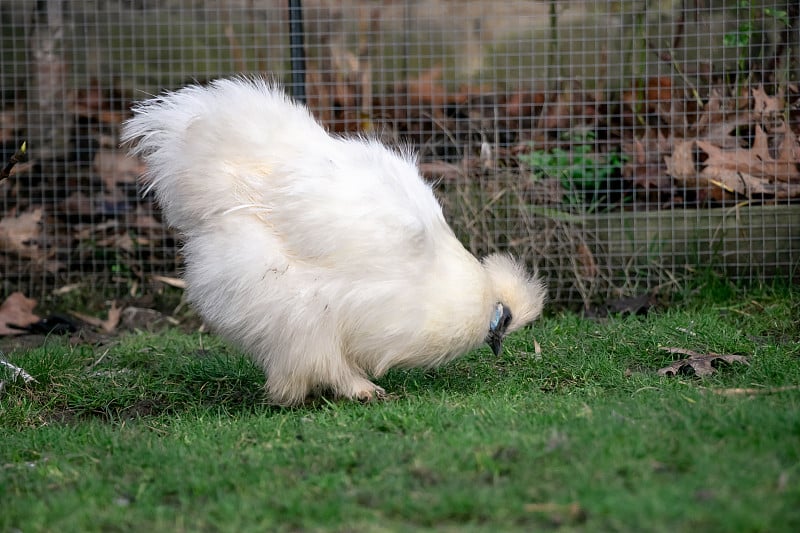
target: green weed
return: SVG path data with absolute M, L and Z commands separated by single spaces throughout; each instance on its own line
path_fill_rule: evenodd
M 622 168 L 627 161 L 628 156 L 615 152 L 598 154 L 594 145 L 594 136 L 591 132 L 577 138 L 563 140 L 575 142 L 567 148 L 555 147 L 549 150 L 535 150 L 529 153 L 519 155 L 520 161 L 532 170 L 534 179 L 541 179 L 545 177 L 558 179 L 565 191 L 563 200 L 566 205 L 585 213 L 596 212 L 603 203 L 607 202 L 610 182 L 613 177 L 619 177 Z

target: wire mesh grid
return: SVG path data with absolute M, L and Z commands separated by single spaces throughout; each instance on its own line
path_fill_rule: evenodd
M 285 84 L 332 132 L 375 134 L 390 144 L 412 146 L 419 154 L 421 174 L 434 184 L 451 225 L 467 247 L 478 255 L 505 249 L 535 265 L 549 281 L 553 300 L 575 303 L 678 288 L 687 274 L 710 266 L 725 275 L 747 280 L 800 277 L 800 147 L 796 138 L 800 131 L 800 8 L 794 1 L 699 0 L 596 2 L 591 1 L 367 0 L 322 1 L 222 0 L 1 0 L 0 143 L 4 165 L 26 140 L 28 160 L 17 163 L 1 185 L 0 258 L 4 294 L 16 289 L 36 294 L 79 282 L 121 290 L 146 290 L 154 275 L 174 275 L 180 268 L 179 240 L 163 224 L 157 209 L 136 188 L 142 165 L 119 148 L 119 128 L 133 102 L 183 85 L 241 73 L 264 75 Z

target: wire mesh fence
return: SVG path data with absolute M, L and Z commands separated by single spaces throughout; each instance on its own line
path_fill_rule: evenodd
M 181 269 L 179 242 L 136 186 L 143 166 L 118 147 L 118 133 L 132 103 L 165 90 L 233 74 L 256 74 L 273 78 L 301 97 L 331 132 L 376 135 L 391 144 L 412 146 L 419 154 L 421 173 L 434 184 L 449 221 L 466 246 L 477 254 L 506 249 L 536 265 L 550 283 L 553 300 L 576 303 L 679 288 L 686 275 L 708 266 L 736 279 L 800 278 L 800 91 L 800 6 L 794 1 L 699 0 L 595 2 L 591 1 L 367 0 L 322 1 L 224 0 L 0 0 L 0 147 L 5 164 L 26 140 L 28 160 L 16 164 L 1 184 L 0 259 L 4 294 L 17 289 L 36 295 L 77 281 L 122 291 L 146 290 L 155 275 L 173 275 Z

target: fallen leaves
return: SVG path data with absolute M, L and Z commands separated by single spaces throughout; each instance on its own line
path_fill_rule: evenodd
M 79 277 L 101 275 L 111 279 L 121 272 L 141 278 L 151 271 L 174 272 L 178 264 L 174 234 L 155 216 L 157 212 L 150 198 L 142 198 L 136 182 L 145 169 L 141 160 L 127 155 L 126 151 L 117 147 L 119 140 L 90 120 L 79 133 L 77 125 L 71 144 L 76 152 L 67 155 L 64 161 L 35 159 L 23 164 L 17 164 L 21 159 L 17 153 L 6 162 L 0 161 L 0 189 L 4 202 L 0 215 L 0 271 L 9 287 L 30 287 L 33 283 L 57 279 L 71 283 Z M 127 115 L 126 111 L 113 118 L 120 121 Z
M 661 350 L 674 354 L 679 354 L 689 356 L 685 359 L 678 360 L 666 367 L 657 370 L 659 375 L 671 377 L 681 374 L 693 374 L 699 377 L 707 376 L 716 372 L 715 366 L 722 362 L 729 364 L 738 363 L 749 365 L 748 357 L 734 354 L 701 353 L 682 348 L 672 347 L 662 347 Z
M 34 299 L 27 298 L 22 292 L 14 292 L 6 299 L 0 307 L 0 335 L 18 335 L 26 333 L 25 329 L 20 329 L 35 323 L 41 318 L 32 312 L 38 302 Z M 12 326 L 18 326 L 16 329 Z
M 701 140 L 696 140 L 696 146 L 705 153 L 706 158 L 701 164 L 706 167 L 717 167 L 746 174 L 770 182 L 777 181 L 797 183 L 800 178 L 800 172 L 797 167 L 797 159 L 792 155 L 798 150 L 797 139 L 794 135 L 783 136 L 781 144 L 778 148 L 778 154 L 781 159 L 777 159 L 771 156 L 767 133 L 760 124 L 755 124 L 754 129 L 754 134 L 752 145 L 749 149 L 740 148 L 733 150 L 724 150 L 709 142 Z
M 723 204 L 730 201 L 790 199 L 800 197 L 800 146 L 796 135 L 786 123 L 782 114 L 784 106 L 783 95 L 769 96 L 760 86 L 751 90 L 751 110 L 745 114 L 736 109 L 724 111 L 719 95 L 714 95 L 708 106 L 709 112 L 698 121 L 694 138 L 675 141 L 672 153 L 664 158 L 667 173 L 678 185 L 704 190 L 704 197 L 711 201 Z
M 37 305 L 37 300 L 26 297 L 22 292 L 15 292 L 8 297 L 0 307 L 0 336 L 40 333 L 44 334 L 53 333 L 74 333 L 80 327 L 66 318 L 55 315 L 42 319 L 32 311 Z M 109 334 L 114 333 L 120 323 L 124 308 L 117 306 L 116 301 L 112 301 L 106 318 L 104 319 L 77 312 L 70 313 L 85 324 L 99 329 L 103 332 Z
M 421 174 L 444 188 L 477 180 L 487 190 L 519 190 L 532 214 L 578 226 L 582 217 L 571 215 L 574 205 L 566 205 L 564 200 L 598 202 L 592 209 L 605 210 L 699 207 L 800 201 L 800 132 L 795 114 L 800 98 L 796 83 L 772 91 L 758 85 L 733 88 L 712 80 L 698 88 L 688 87 L 681 76 L 659 75 L 617 91 L 585 87 L 577 80 L 565 81 L 556 89 L 489 87 L 468 82 L 457 88 L 446 82 L 447 70 L 437 64 L 392 82 L 383 93 L 374 92 L 369 57 L 331 40 L 309 67 L 309 106 L 330 131 L 381 131 L 419 151 Z M 68 95 L 68 109 L 76 123 L 67 163 L 56 165 L 40 160 L 14 166 L 1 186 L 6 206 L 0 214 L 0 270 L 8 283 L 23 286 L 35 278 L 70 283 L 83 276 L 116 280 L 125 277 L 149 283 L 153 273 L 173 275 L 181 265 L 175 234 L 166 228 L 149 198 L 142 198 L 135 182 L 145 169 L 141 161 L 120 149 L 114 132 L 129 113 L 130 98 L 94 81 Z M 607 162 L 611 153 L 625 163 L 609 166 L 596 191 L 576 196 L 559 176 L 535 176 L 522 157 L 532 153 L 573 152 L 582 147 L 582 160 Z M 579 240 L 569 249 L 573 272 L 590 284 L 604 276 L 604 257 L 593 244 Z M 11 143 L 26 104 L 23 99 L 12 109 L 0 111 L 0 137 Z M 374 22 L 367 16 L 362 23 L 368 27 Z
M 725 150 L 709 142 L 698 140 L 684 141 L 677 143 L 671 156 L 665 157 L 667 173 L 686 186 L 709 189 L 713 200 L 720 202 L 737 197 L 752 199 L 768 196 L 777 199 L 800 197 L 800 172 L 797 168 L 796 159 L 776 159 L 771 156 L 766 134 L 760 126 L 755 126 L 753 146 L 749 149 Z M 798 149 L 796 136 L 784 136 L 782 152 L 791 154 Z
M 42 208 L 34 208 L 18 213 L 12 208 L 0 221 L 0 249 L 24 259 L 35 260 L 40 260 L 47 257 L 40 245 L 42 213 Z
M 145 172 L 146 168 L 142 161 L 129 155 L 125 152 L 114 149 L 99 149 L 95 155 L 93 162 L 93 169 L 100 178 L 106 191 L 114 191 L 119 185 L 126 185 L 135 187 L 136 182 L 139 176 Z

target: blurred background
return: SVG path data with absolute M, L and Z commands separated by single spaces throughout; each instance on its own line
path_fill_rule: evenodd
M 418 151 L 422 175 L 434 185 L 448 219 L 465 246 L 478 255 L 506 249 L 538 269 L 549 282 L 554 303 L 574 307 L 658 297 L 681 289 L 686 280 L 706 272 L 747 282 L 800 278 L 800 5 L 794 0 L 549 1 L 409 0 L 0 0 L 0 164 L 5 167 L 0 185 L 0 270 L 4 297 L 15 290 L 40 298 L 83 288 L 103 294 L 141 296 L 175 280 L 182 265 L 178 238 L 164 226 L 158 211 L 136 186 L 143 165 L 119 147 L 118 133 L 133 103 L 167 90 L 234 74 L 259 74 L 281 82 L 333 132 L 368 134 Z

